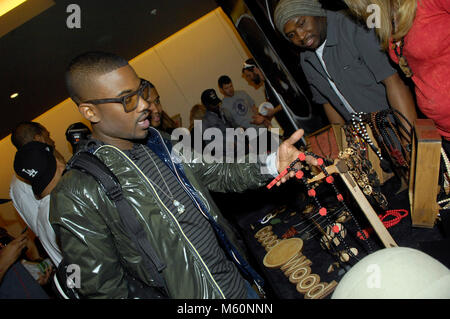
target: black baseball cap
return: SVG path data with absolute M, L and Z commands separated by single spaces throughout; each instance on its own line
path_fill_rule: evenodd
M 53 147 L 47 144 L 35 141 L 33 141 L 26 144 L 17 151 L 14 161 L 14 169 L 17 175 L 21 177 L 30 183 L 33 191 L 36 196 L 40 196 L 40 195 L 52 180 L 55 174 L 57 166 L 55 157 L 53 153 Z
M 214 89 L 208 89 L 204 91 L 203 92 L 201 96 L 201 101 L 203 105 L 208 106 L 214 106 L 218 105 L 221 101 L 217 96 L 217 95 Z

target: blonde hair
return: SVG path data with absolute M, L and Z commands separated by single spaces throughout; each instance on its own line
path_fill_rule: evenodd
M 380 28 L 375 28 L 375 31 L 380 41 L 381 47 L 385 50 L 387 50 L 391 39 L 395 42 L 399 41 L 408 33 L 412 26 L 415 16 L 417 5 L 417 0 L 344 0 L 352 13 L 354 15 L 361 20 L 366 21 L 371 14 L 371 12 L 367 12 L 368 6 L 372 4 L 377 5 L 380 9 L 380 20 L 381 24 Z M 396 30 L 394 30 L 393 23 L 395 16 L 396 20 Z
M 206 113 L 206 108 L 204 105 L 200 104 L 196 104 L 191 108 L 190 115 L 190 125 L 189 130 L 193 130 L 192 129 L 194 126 L 194 120 L 202 120 Z

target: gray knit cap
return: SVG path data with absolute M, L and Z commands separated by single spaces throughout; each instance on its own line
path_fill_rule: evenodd
M 286 23 L 291 19 L 298 16 L 326 16 L 326 11 L 322 7 L 320 3 L 316 0 L 281 0 L 276 7 L 274 13 L 274 21 L 277 28 L 284 36 L 284 32 L 283 30 Z

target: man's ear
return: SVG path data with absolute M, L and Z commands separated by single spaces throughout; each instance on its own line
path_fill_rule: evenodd
M 78 105 L 78 109 L 80 113 L 81 113 L 83 117 L 92 123 L 96 123 L 100 121 L 100 113 L 98 109 L 94 104 L 87 103 L 83 103 Z

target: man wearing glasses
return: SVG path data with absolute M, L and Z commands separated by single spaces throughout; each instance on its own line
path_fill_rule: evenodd
M 117 209 L 107 197 L 99 184 L 91 177 L 78 170 L 68 170 L 52 193 L 51 198 L 50 220 L 60 243 L 65 263 L 79 265 L 81 273 L 80 288 L 76 289 L 80 296 L 86 298 L 147 298 L 151 296 L 183 299 L 224 298 L 257 298 L 250 283 L 261 284 L 260 278 L 241 256 L 233 231 L 213 203 L 208 191 L 242 191 L 248 188 L 265 185 L 272 176 L 260 174 L 261 166 L 266 165 L 272 168 L 275 175 L 286 167 L 298 156 L 299 152 L 293 145 L 304 133 L 300 130 L 284 143 L 267 163 L 251 164 L 190 163 L 185 161 L 174 161 L 170 143 L 164 139 L 159 132 L 150 126 L 149 118 L 153 112 L 157 112 L 159 100 L 151 83 L 138 77 L 135 71 L 123 58 L 108 53 L 90 52 L 75 58 L 66 71 L 66 85 L 81 114 L 92 123 L 92 138 L 85 144 L 88 149 L 108 166 L 120 182 L 124 196 L 131 205 L 138 221 L 143 227 L 146 237 L 152 246 L 161 281 L 148 272 L 142 257 L 121 222 Z

